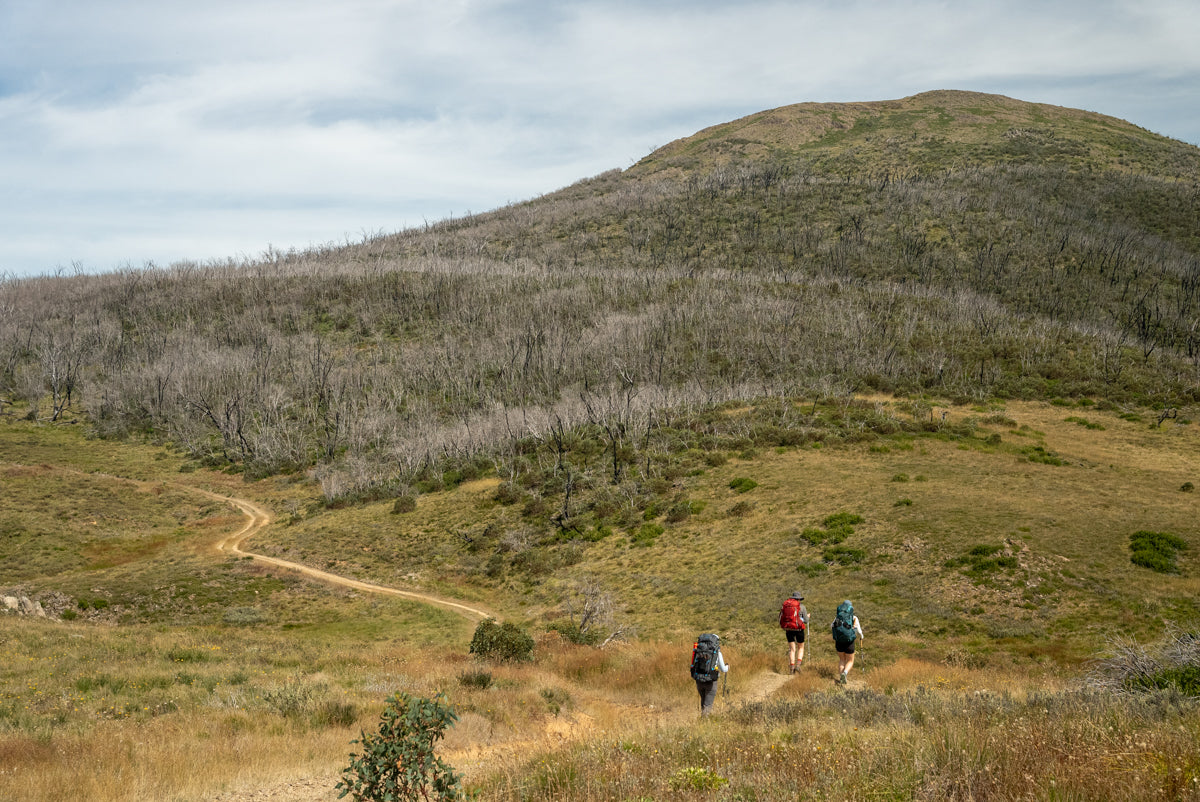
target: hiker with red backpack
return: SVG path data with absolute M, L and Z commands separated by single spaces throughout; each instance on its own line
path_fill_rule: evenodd
M 859 619 L 854 612 L 853 605 L 849 600 L 845 600 L 838 606 L 832 628 L 832 633 L 839 662 L 839 677 L 835 682 L 842 685 L 846 684 L 848 675 L 854 664 L 856 643 L 861 646 L 863 633 Z
M 789 659 L 790 673 L 796 673 L 802 665 L 805 654 L 806 633 L 808 626 L 809 614 L 802 602 L 804 597 L 797 591 L 784 601 L 781 608 L 779 622 L 780 626 L 784 631 L 789 647 Z
M 690 672 L 695 682 L 700 697 L 702 717 L 710 714 L 717 694 L 717 684 L 721 673 L 727 674 L 730 668 L 725 662 L 720 649 L 720 640 L 717 634 L 706 633 L 699 636 L 694 644 Z

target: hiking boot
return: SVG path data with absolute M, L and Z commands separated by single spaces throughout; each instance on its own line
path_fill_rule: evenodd
M 845 685 L 847 682 L 847 673 L 843 671 L 840 675 L 839 684 Z

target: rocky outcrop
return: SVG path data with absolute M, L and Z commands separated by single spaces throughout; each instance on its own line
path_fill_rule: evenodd
M 47 615 L 40 601 L 33 600 L 23 595 L 18 596 L 4 595 L 2 599 L 4 613 L 38 617 L 45 618 Z

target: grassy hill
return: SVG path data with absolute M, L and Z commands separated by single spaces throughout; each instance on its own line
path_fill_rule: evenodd
M 352 738 L 372 724 L 388 692 L 448 693 L 461 716 L 445 747 L 486 799 L 962 798 L 1190 799 L 1200 794 L 1200 716 L 1186 674 L 1197 627 L 1198 328 L 1200 151 L 1100 115 L 969 93 L 934 92 L 894 102 L 784 107 L 706 130 L 657 151 L 626 171 L 607 173 L 531 202 L 356 244 L 259 260 L 0 283 L 0 591 L 39 598 L 51 619 L 0 616 L 0 776 L 18 799 L 228 799 L 311 779 L 311 799 L 328 799 Z M 530 664 L 483 662 L 466 654 L 474 622 L 437 607 L 322 584 L 213 547 L 243 524 L 240 511 L 212 495 L 251 499 L 275 518 L 245 549 L 375 583 L 479 603 L 534 634 L 538 644 Z M 719 630 L 735 670 L 717 722 L 695 725 L 694 692 L 683 668 L 692 638 Z M 826 623 L 840 599 L 853 598 L 868 636 L 852 686 L 835 691 Z M 799 588 L 817 627 L 806 672 L 789 678 L 775 617 L 780 599 Z M 1152 668 L 1134 683 L 1129 661 Z

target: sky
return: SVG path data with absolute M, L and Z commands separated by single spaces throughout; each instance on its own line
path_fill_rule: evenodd
M 1197 0 L 818 0 L 719 2 L 705 0 L 222 0 L 0 0 L 0 278 L 169 266 L 175 263 L 257 259 L 265 253 L 348 242 L 529 199 L 614 168 L 626 168 L 661 145 L 721 122 L 792 103 L 889 100 L 940 88 L 979 91 L 1108 114 L 1184 142 L 1200 145 L 1200 13 Z

